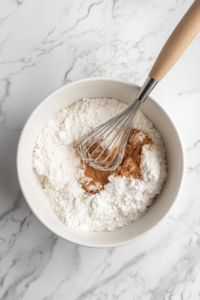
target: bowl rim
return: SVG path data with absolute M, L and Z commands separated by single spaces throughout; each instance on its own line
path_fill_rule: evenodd
M 165 214 L 158 222 L 143 233 L 137 236 L 121 242 L 107 244 L 97 245 L 94 243 L 89 243 L 79 242 L 72 238 L 67 238 L 49 225 L 47 225 L 43 219 L 39 216 L 37 212 L 34 208 L 29 200 L 28 196 L 26 193 L 21 175 L 20 166 L 20 157 L 21 147 L 25 132 L 28 126 L 30 121 L 34 115 L 40 108 L 44 103 L 48 101 L 50 97 L 54 96 L 61 91 L 69 87 L 83 82 L 104 80 L 112 82 L 116 82 L 129 85 L 133 87 L 140 88 L 140 86 L 136 84 L 126 80 L 117 78 L 109 77 L 89 77 L 80 79 L 67 84 L 57 89 L 52 92 L 41 101 L 39 105 L 38 104 L 27 119 L 23 127 L 18 143 L 16 159 L 17 171 L 18 178 L 21 190 L 27 203 L 32 211 L 42 224 L 55 234 L 61 238 L 69 242 L 82 246 L 94 248 L 103 248 L 116 247 L 128 244 L 138 240 L 142 238 L 151 232 L 156 227 L 167 217 L 177 201 L 181 191 L 183 184 L 185 175 L 186 167 L 186 163 L 184 147 L 180 133 L 174 121 L 167 111 L 154 97 L 150 96 L 150 97 L 164 112 L 168 117 L 172 123 L 177 134 L 180 143 L 181 149 L 182 167 L 182 171 L 179 188 L 172 204 Z

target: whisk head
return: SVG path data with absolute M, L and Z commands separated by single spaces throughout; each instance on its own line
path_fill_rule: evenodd
M 119 165 L 123 159 L 124 153 L 135 119 L 141 103 L 137 98 L 129 107 L 114 117 L 103 124 L 99 126 L 92 131 L 81 140 L 77 147 L 77 151 L 78 153 L 84 161 L 94 168 L 105 171 L 112 171 L 116 169 Z

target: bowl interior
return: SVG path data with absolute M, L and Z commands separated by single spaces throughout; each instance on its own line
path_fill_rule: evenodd
M 53 93 L 44 100 L 35 110 L 29 118 L 24 128 L 19 142 L 17 162 L 18 172 L 21 187 L 25 197 L 29 205 L 35 214 L 41 221 L 45 225 L 56 234 L 65 239 L 81 245 L 96 247 L 104 247 L 115 246 L 127 243 L 140 237 L 156 225 L 168 212 L 177 197 L 179 191 L 182 183 L 184 171 L 184 156 L 181 141 L 176 129 L 173 123 L 167 114 L 160 105 L 150 98 L 144 103 L 141 109 L 145 114 L 154 124 L 161 134 L 166 148 L 168 168 L 168 178 L 161 193 L 154 202 L 149 211 L 136 221 L 120 229 L 109 232 L 84 232 L 72 229 L 63 224 L 54 213 L 51 208 L 50 202 L 43 192 L 42 188 L 37 176 L 32 167 L 32 151 L 37 137 L 48 120 L 55 116 L 62 108 L 67 107 L 84 97 L 112 97 L 130 104 L 134 100 L 135 96 L 138 91 L 138 87 L 133 84 L 119 80 L 100 78 L 95 78 L 78 81 L 63 87 Z

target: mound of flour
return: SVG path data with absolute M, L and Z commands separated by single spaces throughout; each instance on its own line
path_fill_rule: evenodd
M 140 165 L 142 175 L 140 179 L 109 176 L 109 182 L 100 193 L 92 194 L 87 194 L 81 187 L 80 180 L 86 179 L 83 171 L 80 167 L 80 159 L 77 155 L 74 147 L 81 138 L 93 128 L 94 128 L 111 118 L 127 107 L 127 104 L 114 99 L 102 98 L 89 99 L 84 98 L 68 108 L 63 109 L 51 120 L 45 126 L 37 139 L 34 147 L 32 164 L 38 175 L 42 184 L 44 191 L 50 200 L 52 208 L 56 214 L 67 226 L 81 230 L 90 231 L 114 230 L 128 224 L 133 221 L 138 219 L 141 215 L 145 213 L 157 194 L 159 194 L 167 176 L 167 169 L 165 155 L 165 149 L 160 134 L 154 127 L 151 121 L 139 110 L 135 123 L 133 127 L 144 131 L 152 141 L 152 146 L 146 145 L 142 147 L 142 157 Z M 137 139 L 142 139 L 142 135 L 138 135 Z

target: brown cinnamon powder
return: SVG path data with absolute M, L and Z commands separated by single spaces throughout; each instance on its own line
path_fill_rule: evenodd
M 122 162 L 117 168 L 116 170 L 112 171 L 103 171 L 96 169 L 87 164 L 82 163 L 85 168 L 85 176 L 89 178 L 90 182 L 81 183 L 84 190 L 88 192 L 94 193 L 98 192 L 109 182 L 108 178 L 112 173 L 116 176 L 121 176 L 132 177 L 138 180 L 141 176 L 140 162 L 141 160 L 141 150 L 143 145 L 151 144 L 151 141 L 145 133 L 142 140 L 138 139 L 134 140 L 134 136 L 140 132 L 140 130 L 132 129 L 130 137 L 126 147 Z M 109 150 L 106 150 L 101 157 L 101 160 L 105 159 L 109 154 Z M 98 152 L 94 154 L 93 158 L 97 158 L 99 154 L 103 149 L 99 146 Z M 111 161 L 114 155 L 114 151 L 112 152 L 107 162 Z M 90 150 L 91 154 L 97 146 L 95 143 Z M 96 189 L 92 190 L 90 186 L 97 186 L 101 187 Z

